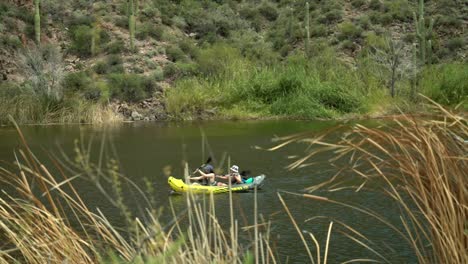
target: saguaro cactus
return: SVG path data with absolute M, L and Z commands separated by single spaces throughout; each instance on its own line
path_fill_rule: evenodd
M 40 0 L 35 0 L 35 7 L 34 24 L 35 36 L 35 40 L 37 44 L 40 44 L 41 37 L 40 28 L 41 30 L 40 23 Z
M 418 56 L 421 65 L 425 65 L 427 61 L 431 62 L 432 50 L 432 43 L 430 39 L 432 32 L 433 25 L 435 20 L 431 19 L 427 28 L 424 15 L 424 0 L 419 0 L 418 15 L 415 13 L 413 13 L 414 20 L 419 49 Z
M 309 12 L 309 3 L 307 0 L 305 8 L 305 50 L 306 56 L 309 56 L 310 54 L 310 30 L 309 25 L 310 21 Z
M 134 47 L 135 31 L 136 27 L 135 26 L 135 18 L 134 5 L 134 1 L 132 0 L 130 0 L 129 3 L 130 10 L 129 15 L 129 23 L 130 41 L 130 47 L 132 51 L 134 50 L 135 46 Z

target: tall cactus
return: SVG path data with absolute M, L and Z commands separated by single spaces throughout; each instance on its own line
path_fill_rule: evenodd
M 305 50 L 306 56 L 309 57 L 310 53 L 310 30 L 309 26 L 310 22 L 309 11 L 309 3 L 307 0 L 305 10 L 305 48 Z
M 424 0 L 419 0 L 418 15 L 414 12 L 413 14 L 413 18 L 415 22 L 415 26 L 418 43 L 419 48 L 419 52 L 418 56 L 421 65 L 425 65 L 428 60 L 430 64 L 432 54 L 432 43 L 430 39 L 432 32 L 434 21 L 433 19 L 430 20 L 428 28 L 426 26 L 424 14 Z
M 37 44 L 40 44 L 41 36 L 41 31 L 40 33 L 41 28 L 40 23 L 40 0 L 35 0 L 35 7 L 34 24 L 35 36 L 35 40 Z
M 129 23 L 130 41 L 130 47 L 132 51 L 135 49 L 134 38 L 135 40 L 135 28 L 136 30 L 135 22 L 136 24 L 135 17 L 134 8 L 134 4 L 133 0 L 130 0 L 129 3 L 130 12 L 129 13 Z

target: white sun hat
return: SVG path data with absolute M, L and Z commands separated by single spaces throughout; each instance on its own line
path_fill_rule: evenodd
M 236 165 L 234 165 L 229 169 L 232 171 L 236 173 L 238 173 L 239 169 L 240 168 Z

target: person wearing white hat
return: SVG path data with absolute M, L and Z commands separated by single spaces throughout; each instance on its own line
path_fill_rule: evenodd
M 226 175 L 222 176 L 216 176 L 216 178 L 224 179 L 232 182 L 230 183 L 232 184 L 242 184 L 243 182 L 243 180 L 240 174 L 239 173 L 239 166 L 235 165 L 232 165 L 230 169 L 230 173 Z

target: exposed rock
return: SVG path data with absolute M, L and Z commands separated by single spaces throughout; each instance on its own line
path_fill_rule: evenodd
M 131 116 L 132 120 L 134 121 L 138 121 L 143 119 L 143 116 L 139 113 L 136 111 L 132 111 Z

